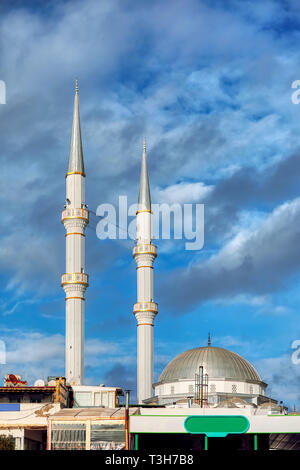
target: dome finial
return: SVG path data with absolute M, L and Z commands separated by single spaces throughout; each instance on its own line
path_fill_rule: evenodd
M 78 80 L 76 77 L 75 84 L 75 91 L 77 95 L 78 93 Z
M 208 346 L 211 346 L 211 342 L 210 331 L 208 334 Z

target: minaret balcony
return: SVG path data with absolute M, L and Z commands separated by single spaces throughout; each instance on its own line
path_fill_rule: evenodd
M 88 286 L 88 282 L 89 278 L 88 274 L 84 273 L 66 273 L 61 276 L 61 285 L 63 286 L 67 284 L 82 284 L 86 286 Z
M 157 314 L 158 312 L 158 304 L 155 302 L 139 302 L 134 304 L 133 311 L 134 314 L 138 312 L 148 312 L 146 311 L 152 312 Z
M 89 212 L 87 209 L 79 208 L 70 208 L 65 210 L 62 213 L 61 221 L 63 224 L 65 220 L 76 219 L 81 219 L 86 221 L 87 224 L 89 221 Z
M 151 244 L 138 244 L 133 247 L 133 257 L 137 255 L 144 254 L 152 254 L 155 258 L 157 255 L 157 248 L 155 245 Z

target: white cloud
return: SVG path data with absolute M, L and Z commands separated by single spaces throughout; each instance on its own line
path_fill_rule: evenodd
M 6 346 L 6 364 L 0 366 L 1 377 L 8 373 L 19 374 L 32 385 L 39 377 L 46 380 L 48 375 L 61 374 L 64 367 L 64 338 L 61 334 L 51 335 L 32 331 L 28 331 L 16 329 L 5 329 L 1 328 L 0 335 Z
M 270 295 L 276 291 L 280 291 L 297 271 L 299 267 L 300 253 L 298 249 L 300 210 L 300 197 L 279 206 L 252 230 L 243 229 L 228 242 L 215 254 L 208 259 L 200 263 L 195 256 L 195 262 L 190 264 L 187 270 L 182 268 L 172 272 L 167 281 L 160 288 L 160 294 L 171 307 L 184 312 L 199 302 L 228 298 L 234 298 L 239 295 L 262 296 Z M 274 306 L 274 314 L 283 314 L 282 306 Z
M 182 182 L 177 184 L 171 185 L 163 189 L 155 189 L 153 193 L 154 193 L 153 201 L 160 203 L 170 203 L 168 204 L 176 203 L 180 204 L 201 202 L 213 189 L 213 185 L 207 185 L 203 182 L 187 183 Z
M 248 305 L 256 307 L 261 307 L 267 305 L 269 305 L 272 299 L 271 295 L 267 295 L 253 296 L 244 294 L 240 294 L 229 298 L 220 299 L 217 303 L 221 303 L 226 305 L 230 305 L 241 304 Z
M 57 375 L 64 374 L 65 364 L 65 337 L 60 334 L 48 334 L 43 332 L 28 330 L 13 329 L 2 327 L 0 329 L 0 339 L 4 341 L 6 352 L 6 363 L 0 366 L 1 377 L 8 373 L 20 374 L 31 384 L 39 378 L 46 380 L 49 375 Z M 120 357 L 128 364 L 136 364 L 136 359 L 135 348 L 129 339 L 126 341 L 114 341 L 116 342 L 103 341 L 97 338 L 87 338 L 85 342 L 85 367 L 87 372 L 92 367 L 94 368 L 100 365 L 105 370 L 120 361 Z
M 281 270 L 289 268 L 290 256 L 287 257 L 288 251 L 294 248 L 290 245 L 293 244 L 298 232 L 289 228 L 293 227 L 296 228 L 298 219 L 300 216 L 300 197 L 294 200 L 283 204 L 278 207 L 261 222 L 254 230 L 246 229 L 242 230 L 220 250 L 220 252 L 207 261 L 207 267 L 214 269 L 224 269 L 234 270 L 241 266 L 248 255 L 251 259 L 251 262 L 255 270 L 263 272 L 266 268 L 275 270 L 281 266 Z
M 300 398 L 299 388 L 300 380 L 300 365 L 293 365 L 291 356 L 293 351 L 289 354 L 286 354 L 279 357 L 273 357 L 259 360 L 255 362 L 255 364 L 264 380 L 269 384 L 267 391 L 270 396 L 289 405 L 290 409 L 292 409 L 295 403 L 299 408 Z
M 58 219 L 64 200 L 64 179 L 70 134 L 74 77 L 79 77 L 84 149 L 87 172 L 87 201 L 91 208 L 104 200 L 109 203 L 120 191 L 135 201 L 137 197 L 142 138 L 145 133 L 149 140 L 149 163 L 151 186 L 164 199 L 203 199 L 214 183 L 201 183 L 208 180 L 215 182 L 239 168 L 253 164 L 259 169 L 268 167 L 298 148 L 299 109 L 290 102 L 290 89 L 299 61 L 299 50 L 291 35 L 275 35 L 268 22 L 278 23 L 297 14 L 291 4 L 283 9 L 271 2 L 262 2 L 254 11 L 250 2 L 233 2 L 237 7 L 225 12 L 219 4 L 213 7 L 197 1 L 136 2 L 131 9 L 121 2 L 88 0 L 84 2 L 65 2 L 53 7 L 53 16 L 17 8 L 1 15 L 0 40 L 3 45 L 0 61 L 1 77 L 7 84 L 7 105 L 1 107 L 1 170 L 3 189 L 0 195 L 2 208 L 0 260 L 9 295 L 29 293 L 44 295 L 52 289 L 59 290 L 59 277 L 64 269 L 63 229 Z M 288 203 L 253 225 L 254 211 L 242 215 L 229 243 L 205 264 L 192 297 L 209 298 L 245 295 L 244 301 L 260 307 L 273 288 L 282 285 L 298 264 L 298 200 Z M 113 362 L 118 353 L 110 343 L 92 342 L 86 348 L 100 359 L 107 353 Z M 62 347 L 58 336 L 44 336 L 45 347 L 54 346 L 53 354 Z M 24 349 L 15 351 L 16 361 L 23 350 L 32 359 L 32 351 L 24 338 Z M 6 313 L 17 313 L 19 303 L 16 295 L 14 305 L 9 304 Z M 93 252 L 96 277 L 103 267 Z M 274 314 L 284 314 L 285 306 L 273 304 Z M 44 353 L 42 337 L 30 340 Z M 44 369 L 28 365 L 28 369 L 33 375 Z M 53 359 L 42 367 L 50 369 L 58 364 Z M 198 183 L 179 183 L 184 178 Z M 172 247 L 166 243 L 162 249 L 171 251 Z M 92 244 L 87 242 L 87 257 Z
M 88 359 L 89 360 L 94 359 L 100 355 L 105 355 L 105 356 L 118 353 L 119 351 L 119 347 L 117 343 L 113 343 L 109 342 L 101 341 L 97 339 L 89 339 L 86 343 L 85 349 L 85 353 Z

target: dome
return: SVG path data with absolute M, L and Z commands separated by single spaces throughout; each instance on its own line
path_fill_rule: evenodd
M 204 366 L 204 373 L 207 373 L 209 379 L 216 378 L 221 378 L 232 379 L 242 381 L 261 382 L 260 376 L 251 364 L 245 359 L 239 355 L 229 350 L 217 347 L 207 346 L 192 349 L 184 352 L 174 358 L 165 368 L 159 378 L 158 384 L 178 381 L 187 379 L 194 380 L 196 374 L 199 370 L 199 366 Z

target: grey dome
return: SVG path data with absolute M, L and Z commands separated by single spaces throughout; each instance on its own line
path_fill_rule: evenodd
M 195 373 L 199 373 L 199 366 L 204 366 L 204 373 L 208 373 L 208 379 L 219 378 L 233 379 L 237 380 L 246 381 L 261 382 L 260 376 L 251 364 L 245 359 L 237 354 L 226 349 L 210 346 L 191 349 L 184 352 L 174 358 L 165 368 L 159 378 L 158 384 L 187 379 L 195 379 Z

